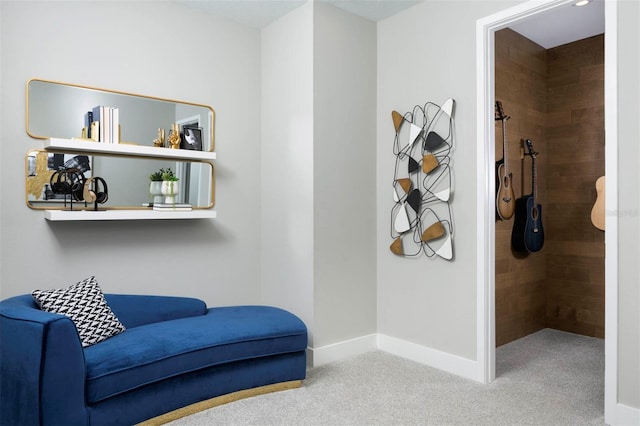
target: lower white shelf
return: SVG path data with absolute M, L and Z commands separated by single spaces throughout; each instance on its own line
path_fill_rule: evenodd
M 88 221 L 121 220 L 143 220 L 166 219 L 211 219 L 216 217 L 216 211 L 209 209 L 200 209 L 188 211 L 158 211 L 143 209 L 139 210 L 101 210 L 97 211 L 83 210 L 72 211 L 66 210 L 45 210 L 45 219 L 52 221 Z

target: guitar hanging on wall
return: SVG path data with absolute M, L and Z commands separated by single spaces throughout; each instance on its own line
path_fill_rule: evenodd
M 530 253 L 536 252 L 542 249 L 544 242 L 544 232 L 542 222 L 542 207 L 537 201 L 536 153 L 533 148 L 533 144 L 531 140 L 527 138 L 526 142 L 528 153 L 532 160 L 532 193 L 517 199 L 515 203 L 515 218 L 512 233 L 512 247 L 514 251 Z
M 496 210 L 498 217 L 502 220 L 508 220 L 513 216 L 515 208 L 514 199 L 515 199 L 512 184 L 512 174 L 508 169 L 508 148 L 506 130 L 506 122 L 511 118 L 505 115 L 500 101 L 496 101 L 495 110 L 495 119 L 502 121 L 503 153 L 503 158 L 496 162 Z
M 592 209 L 591 214 L 591 220 L 594 226 L 599 229 L 605 231 L 605 204 L 604 200 L 605 196 L 605 176 L 600 176 L 596 181 L 595 186 L 597 194 L 597 197 Z

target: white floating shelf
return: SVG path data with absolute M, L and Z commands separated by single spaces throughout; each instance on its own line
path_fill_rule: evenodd
M 45 210 L 45 219 L 52 221 L 86 221 L 141 220 L 164 219 L 211 219 L 216 217 L 216 211 L 209 209 L 200 209 L 188 211 L 157 211 L 149 209 L 142 209 L 140 210 L 101 210 L 97 211 L 85 210 L 78 210 L 74 211 L 64 210 Z
M 111 144 L 82 140 L 55 138 L 50 138 L 44 141 L 44 149 L 52 151 L 58 150 L 63 151 L 83 152 L 112 155 L 124 155 L 163 158 L 198 161 L 210 161 L 216 159 L 216 152 L 175 149 L 122 143 L 118 144 Z

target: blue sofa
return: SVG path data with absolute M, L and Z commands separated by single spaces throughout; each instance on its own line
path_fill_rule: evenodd
M 176 297 L 104 294 L 108 304 L 126 328 L 125 332 L 83 349 L 74 323 L 67 316 L 41 311 L 29 295 L 16 296 L 0 302 L 0 425 L 121 425 L 134 424 L 191 404 L 238 391 L 282 383 L 297 385 L 306 377 L 307 328 L 298 317 L 281 309 L 264 306 L 244 306 L 209 308 L 199 299 Z

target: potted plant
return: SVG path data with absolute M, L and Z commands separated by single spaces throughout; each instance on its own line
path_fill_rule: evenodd
M 149 191 L 150 195 L 150 199 L 152 196 L 152 202 L 155 204 L 162 203 L 164 202 L 164 198 L 162 194 L 162 184 L 163 178 L 162 176 L 163 172 L 163 168 L 149 175 L 150 181 L 150 187 Z
M 179 179 L 174 173 L 171 168 L 161 169 L 160 170 L 162 173 L 162 187 L 161 185 L 162 194 L 165 195 L 165 203 L 170 204 L 175 204 L 175 198 L 179 191 L 179 187 L 177 183 Z

